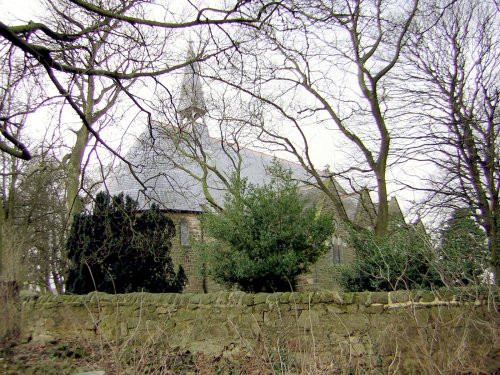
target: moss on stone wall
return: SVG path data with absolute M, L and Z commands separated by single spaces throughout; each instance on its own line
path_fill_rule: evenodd
M 363 366 L 373 365 L 376 358 L 380 368 L 397 359 L 400 363 L 411 363 L 415 356 L 438 355 L 424 352 L 428 340 L 437 340 L 433 345 L 441 344 L 440 350 L 451 358 L 462 347 L 467 350 L 467 356 L 485 358 L 491 349 L 492 336 L 477 329 L 478 322 L 488 322 L 488 328 L 498 333 L 498 315 L 491 298 L 487 299 L 464 293 L 393 292 L 389 293 L 350 293 L 324 292 L 249 294 L 241 292 L 222 292 L 206 294 L 160 294 L 134 293 L 123 295 L 111 295 L 97 292 L 82 296 L 48 296 L 24 298 L 22 332 L 25 340 L 42 340 L 80 336 L 92 339 L 100 337 L 113 342 L 128 340 L 140 342 L 154 338 L 158 344 L 213 355 L 229 355 L 234 351 L 251 354 L 258 350 L 277 350 L 277 346 L 294 357 L 306 361 L 344 361 L 348 358 Z

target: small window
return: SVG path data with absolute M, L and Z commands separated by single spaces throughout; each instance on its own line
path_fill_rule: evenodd
M 180 221 L 179 228 L 180 243 L 182 247 L 188 247 L 190 246 L 189 239 L 189 229 L 186 219 L 185 221 L 184 219 Z
M 343 242 L 342 239 L 335 236 L 333 236 L 330 241 L 330 258 L 333 264 L 338 264 L 342 263 Z

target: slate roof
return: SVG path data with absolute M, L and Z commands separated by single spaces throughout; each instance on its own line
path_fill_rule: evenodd
M 252 149 L 243 147 L 236 152 L 235 147 L 210 136 L 205 126 L 201 123 L 196 123 L 194 135 L 201 142 L 196 144 L 188 134 L 179 128 L 156 123 L 151 131 L 145 130 L 131 148 L 126 158 L 134 167 L 132 173 L 128 165 L 121 163 L 106 181 L 106 187 L 111 196 L 123 193 L 130 196 L 139 202 L 139 210 L 147 209 L 155 202 L 163 210 L 183 212 L 200 213 L 209 206 L 201 182 L 195 177 L 204 174 L 198 162 L 188 155 L 196 154 L 204 156 L 210 166 L 214 166 L 224 179 L 229 180 L 234 170 L 237 157 L 241 158 L 241 177 L 247 178 L 248 182 L 257 185 L 269 182 L 270 178 L 265 171 L 275 157 Z M 358 193 L 348 193 L 334 180 L 332 180 L 348 220 L 368 228 L 374 224 L 375 207 L 366 191 L 364 196 Z M 330 214 L 337 215 L 333 204 L 323 192 L 314 186 L 304 184 L 301 188 L 301 193 L 305 200 L 315 207 L 327 210 Z M 207 190 L 219 206 L 223 206 L 226 187 L 219 176 L 210 171 L 207 180 Z M 298 164 L 281 159 L 278 160 L 291 170 L 293 177 L 300 181 L 312 181 L 312 177 Z M 391 202 L 391 215 L 397 210 L 403 216 L 394 198 Z
M 202 212 L 207 203 L 203 190 L 202 184 L 193 175 L 202 176 L 202 169 L 199 164 L 187 155 L 196 153 L 205 157 L 209 164 L 215 166 L 224 178 L 229 179 L 235 169 L 234 163 L 238 154 L 242 161 L 241 176 L 248 179 L 251 184 L 262 184 L 270 181 L 270 177 L 266 173 L 266 169 L 274 158 L 269 155 L 247 148 L 241 148 L 237 154 L 234 148 L 218 139 L 209 137 L 208 132 L 203 124 L 197 124 L 197 128 L 202 130 L 197 134 L 202 141 L 197 147 L 193 142 L 185 142 L 178 135 L 183 133 L 180 129 L 155 123 L 151 132 L 147 130 L 140 136 L 130 150 L 126 158 L 131 164 L 135 166 L 132 173 L 128 165 L 122 163 L 106 181 L 106 187 L 111 195 L 123 193 L 137 200 L 141 209 L 146 209 L 153 203 L 159 204 L 162 209 L 177 211 L 196 212 Z M 222 206 L 224 201 L 225 187 L 220 178 L 212 172 L 207 177 L 208 190 L 218 204 Z M 306 181 L 311 179 L 300 165 L 280 159 L 281 162 L 291 169 L 295 179 Z
M 208 131 L 202 120 L 206 110 L 203 90 L 199 76 L 199 65 L 196 61 L 192 43 L 190 43 L 187 59 L 194 61 L 186 66 L 181 87 L 179 104 L 177 109 L 181 121 L 179 127 L 155 123 L 139 137 L 126 157 L 132 166 L 122 163 L 105 182 L 105 187 L 111 195 L 123 193 L 138 201 L 140 209 L 147 209 L 153 203 L 158 204 L 162 209 L 174 211 L 193 212 L 202 212 L 208 203 L 204 189 L 212 196 L 217 205 L 223 206 L 226 191 L 223 179 L 229 180 L 235 170 L 238 160 L 241 160 L 240 176 L 247 179 L 250 184 L 263 184 L 271 180 L 265 171 L 273 160 L 272 156 L 244 147 L 240 148 L 209 136 Z M 347 215 L 351 220 L 356 215 L 359 199 L 356 195 L 348 195 L 335 180 L 332 186 L 338 193 Z M 325 200 L 325 194 L 315 188 L 309 187 L 305 184 L 302 190 L 303 197 L 315 205 Z M 279 160 L 287 167 L 291 169 L 293 178 L 305 182 L 312 179 L 300 165 L 283 160 Z M 192 155 L 196 155 L 197 159 L 206 161 L 206 165 L 215 167 L 204 169 L 199 162 L 193 159 Z M 200 181 L 205 172 L 207 175 L 205 188 Z

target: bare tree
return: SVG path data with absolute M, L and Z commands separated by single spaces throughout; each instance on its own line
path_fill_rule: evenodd
M 22 253 L 24 237 L 18 233 L 15 220 L 16 200 L 19 193 L 17 189 L 19 178 L 24 168 L 24 162 L 32 157 L 27 145 L 21 141 L 25 126 L 27 116 L 41 107 L 51 97 L 46 97 L 38 84 L 36 69 L 19 53 L 11 46 L 1 46 L 0 53 L 1 59 L 6 62 L 0 69 L 0 131 L 3 137 L 0 141 L 2 151 L 1 155 L 0 228 L 0 277 L 9 281 L 20 281 L 23 274 L 22 263 Z
M 123 89 L 124 83 L 132 79 L 149 78 L 153 80 L 153 85 L 163 85 L 157 78 L 188 65 L 192 61 L 187 61 L 172 48 L 174 39 L 182 35 L 183 30 L 189 29 L 214 27 L 226 40 L 218 38 L 195 59 L 207 60 L 228 49 L 235 48 L 227 33 L 221 28 L 236 25 L 245 25 L 249 27 L 258 27 L 262 21 L 276 6 L 273 2 L 256 4 L 238 0 L 222 8 L 205 7 L 199 8 L 190 2 L 186 2 L 187 10 L 185 14 L 179 14 L 158 3 L 140 0 L 118 1 L 110 2 L 105 6 L 98 2 L 89 2 L 81 0 L 66 0 L 67 8 L 59 8 L 58 3 L 53 1 L 47 1 L 56 18 L 55 25 L 31 22 L 22 25 L 10 26 L 0 22 L 0 34 L 3 44 L 15 46 L 44 69 L 47 77 L 76 113 L 90 133 L 106 147 L 106 143 L 92 126 L 84 108 L 78 104 L 78 93 L 74 93 L 66 87 L 60 77 L 66 77 L 68 82 L 75 76 L 98 77 L 108 80 L 102 87 L 111 87 L 110 81 Z M 141 108 L 140 101 L 135 93 L 127 92 L 130 98 Z M 100 45 L 105 44 L 107 48 L 99 47 L 100 51 L 96 50 L 96 43 Z M 68 15 L 63 9 L 72 9 L 72 15 Z M 215 30 L 210 30 L 209 37 L 215 37 Z M 79 54 L 81 58 L 70 58 Z
M 158 101 L 150 100 L 151 91 L 167 93 L 170 103 L 174 102 L 169 75 L 196 61 L 207 61 L 238 47 L 230 36 L 232 29 L 240 26 L 258 28 L 277 6 L 274 2 L 251 2 L 236 0 L 219 7 L 199 6 L 187 0 L 183 5 L 144 0 L 112 1 L 108 2 L 76 0 L 46 0 L 46 7 L 51 16 L 44 22 L 30 22 L 10 26 L 0 21 L 0 50 L 18 52 L 22 58 L 14 62 L 6 52 L 1 55 L 2 66 L 24 72 L 33 72 L 41 87 L 46 87 L 40 102 L 57 97 L 63 114 L 60 118 L 59 127 L 66 121 L 66 104 L 75 112 L 82 125 L 75 130 L 75 143 L 70 146 L 70 152 L 62 160 L 67 164 L 66 183 L 66 204 L 69 217 L 81 209 L 78 192 L 84 187 L 84 164 L 88 162 L 85 158 L 90 142 L 105 149 L 123 162 L 137 179 L 136 168 L 106 141 L 101 130 L 105 125 L 116 120 L 114 109 L 120 93 L 142 113 L 151 127 L 155 109 L 160 108 Z M 26 145 L 29 135 L 17 133 L 20 123 L 12 114 L 1 112 L 0 152 L 16 159 L 32 159 L 32 152 Z M 175 45 L 193 31 L 204 34 L 204 47 L 197 55 L 185 60 L 183 46 Z M 49 249 L 39 250 L 46 245 L 54 249 L 55 236 L 47 231 L 36 246 L 37 254 L 50 253 Z M 10 92 L 9 104 L 20 102 L 13 82 L 7 82 L 4 88 Z M 38 182 L 34 173 L 27 175 L 34 180 L 22 180 L 28 191 L 37 191 Z M 49 272 L 59 288 L 60 273 L 55 276 L 53 263 L 43 273 L 45 281 Z M 39 181 L 47 193 L 52 194 L 48 202 L 59 198 L 52 186 Z M 19 193 L 19 183 L 8 181 L 14 193 Z M 27 208 L 18 213 L 23 217 L 32 217 Z M 34 232 L 44 227 L 41 220 L 38 226 L 30 224 Z M 22 74 L 14 78 L 23 83 L 28 75 Z M 31 107 L 25 114 L 35 111 L 37 107 Z M 52 257 L 55 261 L 60 256 L 54 253 Z M 60 172 L 52 163 L 50 168 Z M 172 105 L 161 108 L 176 109 Z M 131 83 L 139 83 L 135 88 Z M 51 228 L 57 228 L 53 222 Z
M 82 207 L 79 191 L 83 184 L 81 180 L 84 164 L 84 156 L 93 137 L 91 131 L 99 135 L 105 125 L 117 120 L 112 110 L 117 104 L 122 88 L 129 89 L 135 80 L 120 84 L 116 81 L 99 76 L 89 75 L 71 75 L 73 76 L 58 78 L 60 85 L 64 85 L 66 91 L 74 97 L 74 104 L 78 105 L 85 118 L 85 122 L 78 129 L 74 131 L 76 138 L 68 153 L 63 159 L 68 171 L 66 178 L 66 207 L 69 227 L 73 217 L 81 211 Z M 116 31 L 124 28 L 120 21 L 114 20 L 104 22 L 95 14 L 82 12 L 67 2 L 57 2 L 49 1 L 50 7 L 46 25 L 55 30 L 77 30 L 81 33 L 85 27 L 96 31 L 80 38 L 77 44 L 72 49 L 59 51 L 63 60 L 72 65 L 81 65 L 91 69 L 99 68 L 109 70 L 116 69 L 116 62 L 130 65 L 134 59 L 134 42 L 129 42 L 133 35 L 128 38 L 122 37 L 127 30 Z M 134 1 L 130 1 L 114 8 L 118 15 L 132 5 Z M 124 55 L 129 56 L 130 61 L 119 59 Z M 115 48 L 119 45 L 120 49 Z
M 22 259 L 25 270 L 24 282 L 34 288 L 44 291 L 56 292 L 60 294 L 64 293 L 64 281 L 67 270 L 67 263 L 64 249 L 66 236 L 64 229 L 67 220 L 65 202 L 65 188 L 67 177 L 67 172 L 60 160 L 54 157 L 58 150 L 38 148 L 32 162 L 27 164 L 18 180 L 14 214 L 15 227 L 25 240 Z
M 377 216 L 374 225 L 377 235 L 386 235 L 389 220 L 387 176 L 394 139 L 400 130 L 398 118 L 403 105 L 392 97 L 392 81 L 402 50 L 408 39 L 410 29 L 418 12 L 418 0 L 403 4 L 396 1 L 370 1 L 346 0 L 333 3 L 321 1 L 306 2 L 298 1 L 283 2 L 269 23 L 254 34 L 255 43 L 242 43 L 240 49 L 245 56 L 242 60 L 231 61 L 226 72 L 215 72 L 209 78 L 223 81 L 264 105 L 253 122 L 259 132 L 259 139 L 269 147 L 292 154 L 315 179 L 315 184 L 338 203 L 338 194 L 322 173 L 315 166 L 313 160 L 313 145 L 309 140 L 312 129 L 334 133 L 342 140 L 343 148 L 353 150 L 349 168 L 335 170 L 337 175 L 348 176 L 353 173 L 373 179 L 377 197 Z M 279 130 L 275 123 L 286 124 Z M 230 78 L 240 71 L 236 80 Z M 342 213 L 343 209 L 340 205 L 337 210 Z
M 47 0 L 46 4 L 49 15 L 44 23 L 31 22 L 17 26 L 10 26 L 0 23 L 0 32 L 4 45 L 17 48 L 44 70 L 46 75 L 58 92 L 80 118 L 82 125 L 75 133 L 76 140 L 64 160 L 68 167 L 67 184 L 67 206 L 69 220 L 82 209 L 78 194 L 83 185 L 81 180 L 83 159 L 89 143 L 92 139 L 124 162 L 132 171 L 134 166 L 127 161 L 102 138 L 101 131 L 104 123 L 114 121 L 111 110 L 118 100 L 120 93 L 124 93 L 140 112 L 145 113 L 150 127 L 159 102 L 149 103 L 143 87 L 170 92 L 162 77 L 197 60 L 204 61 L 236 47 L 226 29 L 235 26 L 258 27 L 277 5 L 271 2 L 251 3 L 239 0 L 220 8 L 200 7 L 190 2 L 185 2 L 184 7 L 171 5 L 173 10 L 161 3 L 139 0 L 111 1 L 104 4 L 95 1 L 69 0 L 59 1 Z M 206 34 L 204 48 L 196 55 L 191 55 L 187 62 L 176 50 L 174 41 L 184 35 L 187 28 Z M 27 149 L 17 151 L 16 156 L 29 157 Z M 132 84 L 139 81 L 138 89 L 132 91 Z
M 429 178 L 430 202 L 444 208 L 469 207 L 476 215 L 477 220 L 487 234 L 491 264 L 497 285 L 499 283 L 500 263 L 498 256 L 500 221 L 500 106 L 500 39 L 498 35 L 500 16 L 493 2 L 485 1 L 459 1 L 449 5 L 442 1 L 437 1 L 431 15 L 419 25 L 407 57 L 413 66 L 406 77 L 411 84 L 408 92 L 414 100 L 422 104 L 423 111 L 420 120 L 426 124 L 425 133 L 426 149 L 422 151 L 421 160 L 433 162 L 438 168 L 437 173 Z
M 50 145 L 48 149 L 49 158 L 46 151 L 38 155 L 39 147 L 33 146 L 30 162 L 6 153 L 0 154 L 1 168 L 0 241 L 0 279 L 15 283 L 20 286 L 26 283 L 41 290 L 52 291 L 55 287 L 59 293 L 63 292 L 63 277 L 65 270 L 64 254 L 62 250 L 64 245 L 64 221 L 66 217 L 62 196 L 65 192 L 64 180 L 65 172 L 61 162 L 56 161 L 52 155 L 58 152 Z M 19 138 L 26 130 L 26 114 L 33 108 L 38 108 L 36 86 L 24 86 L 29 82 L 24 71 L 17 71 L 24 78 L 4 91 L 2 112 L 8 120 L 7 124 L 15 124 L 15 139 Z M 53 144 L 55 140 L 46 139 L 46 144 Z M 12 91 L 17 94 L 14 98 Z

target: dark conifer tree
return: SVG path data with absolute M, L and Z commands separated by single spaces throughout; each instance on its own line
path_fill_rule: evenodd
M 67 243 L 68 255 L 71 264 L 65 290 L 70 293 L 83 294 L 96 290 L 111 293 L 123 293 L 139 291 L 154 292 L 180 292 L 186 280 L 184 271 L 180 268 L 176 274 L 170 255 L 171 241 L 175 234 L 175 224 L 154 205 L 149 210 L 138 212 L 137 202 L 127 196 L 120 195 L 112 197 L 105 193 L 99 193 L 96 197 L 92 213 L 84 213 L 75 217 Z

